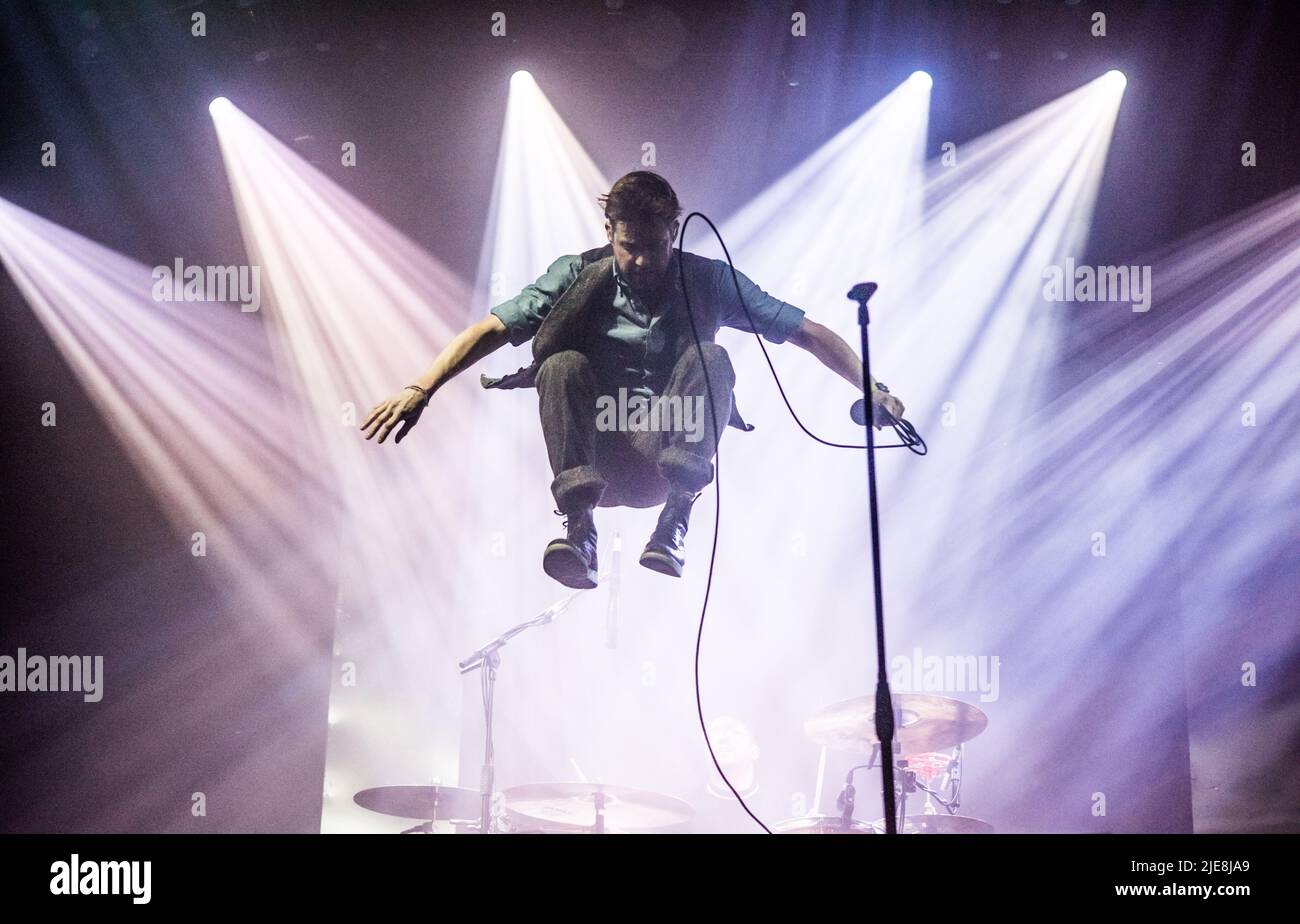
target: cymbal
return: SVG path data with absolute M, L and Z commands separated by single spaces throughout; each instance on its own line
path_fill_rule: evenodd
M 354 802 L 364 808 L 387 815 L 418 820 L 471 820 L 480 818 L 482 805 L 481 794 L 477 791 L 455 787 L 407 785 L 374 787 L 355 794 Z
M 941 814 L 931 815 L 908 815 L 903 834 L 993 834 L 995 830 L 992 825 L 982 820 L 968 816 Z M 873 826 L 882 832 L 886 829 L 883 818 L 876 821 Z
M 902 751 L 896 757 L 951 748 L 980 734 L 987 725 L 987 716 L 974 705 L 936 694 L 896 693 L 891 696 L 896 713 L 895 732 Z M 869 753 L 877 741 L 875 733 L 875 696 L 863 696 L 840 702 L 824 708 L 804 723 L 805 733 L 816 743 L 834 750 Z
M 674 797 L 628 787 L 592 782 L 552 782 L 517 786 L 503 791 L 507 813 L 528 824 L 572 830 L 590 829 L 596 825 L 596 798 L 598 793 L 605 797 L 602 812 L 607 830 L 628 831 L 651 831 L 668 828 L 688 822 L 695 813 L 688 803 Z
M 874 825 L 853 819 L 847 829 L 843 824 L 842 817 L 838 815 L 813 815 L 799 818 L 788 819 L 773 825 L 772 832 L 778 834 L 873 834 L 878 833 Z

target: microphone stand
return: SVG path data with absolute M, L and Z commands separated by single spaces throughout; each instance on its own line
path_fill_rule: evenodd
M 887 677 L 884 621 L 875 461 L 874 419 L 875 409 L 871 391 L 868 326 L 869 322 L 868 301 L 878 287 L 874 282 L 858 283 L 846 295 L 858 304 L 858 317 L 861 333 L 863 388 L 866 401 L 866 446 L 872 562 L 873 570 L 877 665 L 875 729 L 881 750 L 882 794 L 887 835 L 898 833 L 898 822 L 895 812 L 895 792 L 893 746 L 895 730 L 895 715 Z
M 499 652 L 513 637 L 530 628 L 551 623 L 570 606 L 573 600 L 586 590 L 579 590 L 554 604 L 537 616 L 511 628 L 458 662 L 460 673 L 464 675 L 480 668 L 484 669 L 483 696 L 485 708 L 485 753 L 480 782 L 481 808 L 479 834 L 490 834 L 491 802 L 495 781 L 493 736 L 494 693 L 496 680 L 501 661 Z

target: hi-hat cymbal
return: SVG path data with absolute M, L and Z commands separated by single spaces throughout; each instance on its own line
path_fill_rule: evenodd
M 481 794 L 477 791 L 455 787 L 404 785 L 371 788 L 357 793 L 354 797 L 356 804 L 373 811 L 396 817 L 421 820 L 471 820 L 480 818 L 482 805 Z
M 936 694 L 896 693 L 891 696 L 896 715 L 895 731 L 901 750 L 897 757 L 951 748 L 980 734 L 987 725 L 987 716 L 974 705 Z M 844 701 L 824 708 L 804 723 L 805 732 L 815 743 L 835 750 L 868 754 L 877 742 L 875 731 L 875 696 L 865 696 Z
M 620 786 L 589 782 L 557 782 L 523 785 L 504 790 L 506 812 L 528 823 L 578 830 L 594 828 L 596 822 L 598 793 L 603 796 L 602 812 L 607 829 L 621 831 L 652 831 L 680 825 L 690 820 L 695 813 L 688 803 L 667 795 Z

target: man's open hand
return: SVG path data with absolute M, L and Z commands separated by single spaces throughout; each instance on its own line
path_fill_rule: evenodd
M 378 433 L 379 443 L 383 443 L 391 430 L 399 424 L 402 424 L 395 437 L 395 442 L 400 443 L 409 431 L 417 422 L 427 404 L 425 396 L 414 388 L 408 388 L 381 402 L 372 409 L 360 428 L 366 433 L 365 439 L 369 440 Z

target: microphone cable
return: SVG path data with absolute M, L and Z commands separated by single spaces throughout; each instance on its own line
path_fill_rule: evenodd
M 703 714 L 700 681 L 700 657 L 703 631 L 715 568 L 721 517 L 720 450 L 721 433 L 717 416 L 713 390 L 698 331 L 690 304 L 686 280 L 684 242 L 686 229 L 691 219 L 698 217 L 707 223 L 721 246 L 728 264 L 739 301 L 771 372 L 783 401 L 798 426 L 810 438 L 829 447 L 865 450 L 867 445 L 841 444 L 823 439 L 810 431 L 796 413 L 787 396 L 745 301 L 729 251 L 720 233 L 712 221 L 700 211 L 690 213 L 683 222 L 678 239 L 679 259 L 679 276 L 688 319 L 705 381 L 714 436 L 715 476 L 715 521 L 704 598 L 698 624 L 694 662 L 694 680 L 698 720 L 712 761 L 719 774 L 744 811 L 768 834 L 774 833 L 750 808 L 723 770 L 714 751 Z M 877 445 L 876 448 L 907 448 L 919 455 L 925 455 L 929 449 L 909 421 L 887 417 L 901 441 L 896 444 Z M 865 400 L 860 401 L 864 408 L 861 423 L 866 423 Z M 888 393 L 888 389 L 877 382 L 878 389 Z

